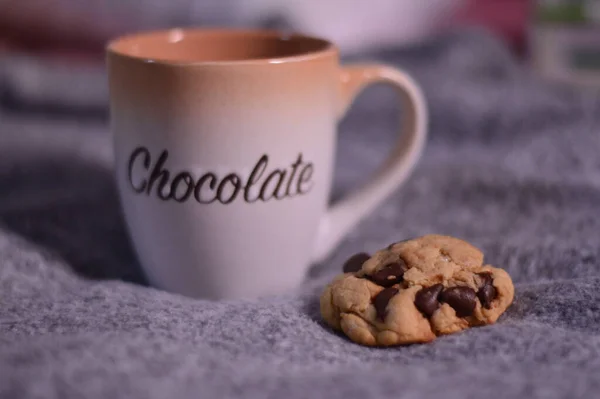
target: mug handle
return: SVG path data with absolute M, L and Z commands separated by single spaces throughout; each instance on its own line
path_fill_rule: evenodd
M 407 179 L 417 162 L 425 145 L 427 133 L 427 107 L 421 90 L 411 77 L 396 68 L 383 65 L 354 65 L 342 67 L 340 76 L 341 86 L 340 90 L 341 104 L 338 117 L 344 116 L 357 95 L 368 85 L 381 82 L 389 84 L 396 88 L 400 96 L 400 106 L 405 112 L 400 130 L 401 134 L 392 152 L 384 163 L 365 185 L 352 192 L 331 206 L 320 223 L 313 260 L 317 262 L 322 261 L 353 227 L 382 202 L 400 185 Z

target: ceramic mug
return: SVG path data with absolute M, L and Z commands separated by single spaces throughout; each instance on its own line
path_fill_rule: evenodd
M 138 257 L 151 283 L 158 287 L 190 296 L 208 298 L 249 298 L 286 292 L 300 285 L 311 262 L 321 260 L 338 244 L 345 234 L 406 180 L 421 154 L 426 138 L 426 108 L 421 91 L 412 79 L 399 69 L 381 65 L 340 66 L 337 47 L 319 38 L 268 31 L 175 29 L 136 34 L 115 39 L 106 47 L 110 87 L 111 126 L 114 137 L 116 178 L 124 217 Z M 389 83 L 399 91 L 403 113 L 401 133 L 393 151 L 368 183 L 329 207 L 336 143 L 336 125 L 363 86 L 377 82 Z

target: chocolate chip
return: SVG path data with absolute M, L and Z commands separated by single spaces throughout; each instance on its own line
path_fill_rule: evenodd
M 430 317 L 439 306 L 438 297 L 442 291 L 444 285 L 440 284 L 436 284 L 432 286 L 424 288 L 417 292 L 415 299 L 415 305 L 419 311 L 423 313 Z
M 487 272 L 483 272 L 481 273 L 477 273 L 477 274 L 482 280 L 482 286 L 489 285 L 491 285 L 493 281 L 493 278 L 491 273 Z
M 357 272 L 361 269 L 364 262 L 370 258 L 369 254 L 362 252 L 363 253 L 358 253 L 352 256 L 344 263 L 343 268 L 343 273 L 353 273 Z
M 391 287 L 383 290 L 373 299 L 373 303 L 375 307 L 377 314 L 378 318 L 383 322 L 387 313 L 386 307 L 393 296 L 397 294 L 399 291 L 398 289 Z
M 389 287 L 404 280 L 403 279 L 404 272 L 408 269 L 404 261 L 400 260 L 399 262 L 393 263 L 387 265 L 383 268 L 377 271 L 370 276 L 372 281 L 381 286 L 385 287 Z
M 497 291 L 493 284 L 493 278 L 491 273 L 487 272 L 478 273 L 482 280 L 482 285 L 477 292 L 477 296 L 481 302 L 483 307 L 487 309 L 491 309 L 491 302 L 495 299 L 497 295 Z
M 487 284 L 478 289 L 477 296 L 481 302 L 483 307 L 487 309 L 491 309 L 491 302 L 496 298 L 497 292 L 496 288 L 491 284 Z
M 457 286 L 457 287 L 446 288 L 440 295 L 440 301 L 447 303 L 456 311 L 457 316 L 464 317 L 471 315 L 476 307 L 476 295 L 474 290 L 468 287 Z

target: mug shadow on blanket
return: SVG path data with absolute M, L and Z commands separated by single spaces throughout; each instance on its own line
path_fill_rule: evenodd
M 33 244 L 38 245 L 62 258 L 75 273 L 85 278 L 98 279 L 116 279 L 146 285 L 147 281 L 133 251 L 121 214 L 116 188 L 111 170 L 80 158 L 50 157 L 36 154 L 34 162 L 29 156 L 26 160 L 9 163 L 12 167 L 0 169 L 0 192 L 7 193 L 0 202 L 0 224 Z

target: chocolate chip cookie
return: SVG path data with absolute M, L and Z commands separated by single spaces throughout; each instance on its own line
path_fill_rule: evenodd
M 453 237 L 437 235 L 428 235 L 419 238 L 397 242 L 371 256 L 365 253 L 358 254 L 349 259 L 343 267 L 343 273 L 327 286 L 320 300 L 321 313 L 326 322 L 335 329 L 343 331 L 351 340 L 360 344 L 374 346 L 385 346 L 429 342 L 441 335 L 454 333 L 470 327 L 494 323 L 513 301 L 514 289 L 511 278 L 504 270 L 483 264 L 483 252 L 465 241 Z

